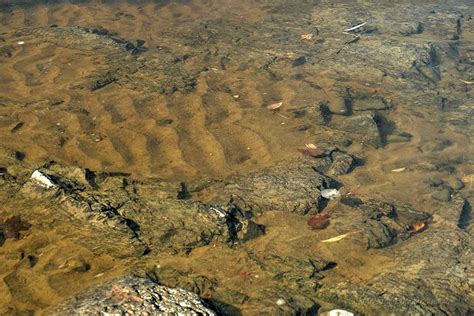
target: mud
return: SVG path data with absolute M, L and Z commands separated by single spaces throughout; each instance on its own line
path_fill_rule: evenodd
M 0 263 L 0 314 L 46 314 L 59 311 L 87 310 L 90 302 L 110 299 L 104 289 L 118 278 L 131 275 L 146 279 L 143 284 L 185 289 L 198 295 L 206 307 L 218 313 L 232 315 L 321 313 L 335 307 L 361 314 L 406 314 L 465 315 L 473 313 L 472 216 L 474 165 L 473 143 L 474 7 L 468 1 L 399 3 L 360 1 L 239 2 L 194 0 L 173 2 L 79 1 L 62 2 L 0 1 Z M 52 181 L 48 189 L 30 177 L 37 168 Z M 320 196 L 323 189 L 338 189 L 341 196 L 331 201 Z M 319 155 L 304 155 L 304 144 L 316 144 Z M 317 213 L 325 217 L 324 225 L 314 224 Z M 342 31 L 367 21 L 366 25 L 348 33 Z M 273 110 L 267 107 L 280 101 L 283 105 Z

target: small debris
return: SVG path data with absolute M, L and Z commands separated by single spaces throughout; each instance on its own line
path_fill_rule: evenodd
M 349 236 L 360 232 L 361 231 L 356 231 L 354 232 L 347 233 L 345 234 L 339 235 L 335 237 L 320 241 L 323 243 L 330 243 L 339 241 Z
M 4 223 L 0 223 L 0 231 L 6 239 L 10 238 L 11 239 L 19 239 L 20 237 L 20 231 L 24 231 L 29 229 L 32 226 L 28 222 L 22 221 L 20 217 L 18 216 L 12 216 L 4 221 Z
M 393 172 L 397 173 L 405 171 L 406 169 L 404 166 L 403 168 L 399 168 L 391 170 L 391 172 Z
M 306 63 L 306 58 L 305 56 L 301 56 L 297 58 L 293 61 L 292 66 L 293 67 L 301 66 L 302 65 Z
M 321 191 L 321 196 L 326 199 L 331 200 L 332 200 L 340 196 L 340 194 L 338 190 L 336 189 L 325 189 Z
M 278 109 L 282 106 L 283 102 L 282 101 L 280 102 L 274 103 L 270 105 L 269 104 L 266 108 L 273 111 Z
M 47 189 L 49 189 L 56 186 L 56 185 L 48 175 L 38 170 L 36 170 L 32 173 L 31 177 L 36 183 L 43 187 Z
M 312 229 L 322 229 L 326 228 L 329 224 L 329 219 L 328 217 L 324 215 L 319 214 L 310 217 L 307 222 L 308 226 Z
M 18 41 L 17 44 L 19 45 L 23 45 L 26 43 L 23 41 Z
M 313 34 L 311 33 L 307 33 L 309 34 L 302 34 L 300 37 L 301 40 L 311 40 L 313 38 Z
M 425 222 L 418 222 L 420 223 L 416 223 L 410 226 L 409 231 L 409 233 L 413 235 L 419 233 L 423 231 L 427 228 L 427 223 Z
M 312 144 L 307 144 L 303 147 L 299 148 L 296 149 L 302 154 L 314 157 L 319 157 L 323 155 L 324 155 L 325 151 L 317 147 L 316 145 Z
M 329 243 L 336 242 L 345 238 L 350 235 L 348 234 L 344 234 L 331 238 L 324 240 L 320 241 L 323 243 Z
M 351 32 L 356 30 L 362 27 L 367 24 L 367 22 L 363 22 L 363 23 L 357 25 L 350 28 L 344 30 L 344 32 Z
M 473 85 L 474 83 L 474 81 L 468 81 L 462 80 L 460 81 L 467 85 Z
M 225 211 L 218 209 L 220 208 L 213 207 L 208 208 L 211 210 L 212 210 L 217 213 L 219 217 L 224 218 L 227 216 Z
M 322 313 L 321 316 L 354 316 L 354 314 L 348 311 L 340 309 L 334 309 L 327 312 Z
M 276 303 L 278 306 L 282 306 L 286 304 L 286 301 L 283 299 L 281 298 L 277 300 Z

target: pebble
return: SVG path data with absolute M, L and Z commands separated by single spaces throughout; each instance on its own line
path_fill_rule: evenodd
M 276 303 L 278 306 L 282 306 L 286 304 L 286 301 L 283 299 L 281 298 L 277 300 Z
M 454 190 L 461 190 L 464 186 L 463 182 L 458 178 L 452 178 L 447 181 L 450 187 Z
M 325 189 L 321 191 L 321 196 L 326 199 L 332 200 L 338 197 L 339 197 L 340 194 L 338 190 L 336 189 Z
M 448 202 L 451 198 L 451 193 L 449 189 L 446 188 L 435 192 L 431 195 L 433 199 L 443 202 Z

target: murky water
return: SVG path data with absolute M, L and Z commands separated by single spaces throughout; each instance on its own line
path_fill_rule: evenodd
M 336 146 L 360 158 L 360 167 L 338 178 L 348 194 L 435 210 L 443 208 L 432 198 L 433 180 L 440 179 L 445 183 L 462 182 L 463 188 L 450 188 L 450 194 L 460 194 L 467 200 L 473 200 L 474 149 L 472 145 L 474 68 L 474 9 L 471 1 L 437 2 L 422 1 L 400 4 L 360 1 L 190 1 L 41 1 L 37 3 L 0 1 L 0 145 L 21 152 L 26 163 L 39 167 L 53 160 L 65 165 L 107 172 L 128 174 L 134 179 L 157 179 L 172 183 L 220 179 L 263 169 L 288 160 L 301 159 L 297 148 L 313 143 L 322 148 Z M 316 243 L 314 231 L 305 231 L 307 219 L 274 210 L 257 219 L 269 228 L 266 236 L 253 241 L 243 252 L 213 246 L 197 249 L 188 257 L 162 256 L 159 261 L 192 273 L 216 277 L 228 288 L 252 294 L 275 282 L 263 276 L 258 280 L 258 268 L 249 258 L 253 252 L 292 255 L 316 251 L 339 263 L 338 273 L 326 277 L 325 283 L 347 280 L 361 282 L 392 268 L 389 249 L 360 256 L 362 247 L 325 248 Z M 6 306 L 25 309 L 30 299 L 37 310 L 59 302 L 77 289 L 99 282 L 81 274 L 81 280 L 70 274 L 64 284 L 38 271 L 35 277 L 48 284 L 52 294 L 31 293 L 24 302 L 10 289 L 13 299 L 0 300 L 0 311 L 8 310 Z M 377 144 L 344 127 L 347 118 L 376 112 L 380 140 Z M 121 274 L 131 259 L 120 259 L 117 264 L 109 256 L 99 257 L 82 248 L 93 267 L 92 273 Z M 244 300 L 233 304 L 249 315 L 259 313 L 258 303 Z M 201 190 L 192 196 L 204 202 L 212 201 L 212 195 Z M 50 242 L 61 237 L 55 233 L 40 235 Z M 343 31 L 365 22 L 361 32 Z M 71 286 L 71 292 L 58 293 L 57 288 Z M 62 240 L 57 248 L 72 247 Z M 338 209 L 338 204 L 329 204 L 328 210 Z M 0 274 L 6 274 L 14 268 L 10 266 Z M 150 265 L 156 258 L 144 260 Z M 354 257 L 361 266 L 353 266 Z

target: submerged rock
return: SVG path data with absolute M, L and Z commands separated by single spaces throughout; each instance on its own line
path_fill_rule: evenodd
M 382 145 L 382 140 L 381 136 L 376 120 L 376 116 L 372 113 L 357 115 L 345 119 L 335 127 L 350 134 L 352 137 L 360 142 L 366 143 L 376 148 L 381 147 Z
M 99 314 L 103 315 L 146 314 L 174 314 L 197 315 L 216 315 L 216 313 L 204 304 L 196 294 L 177 288 L 171 288 L 159 285 L 149 280 L 135 277 L 128 276 L 118 279 L 88 290 L 76 295 L 72 298 L 49 310 L 49 314 L 54 315 L 65 315 L 78 314 L 82 315 Z
M 330 153 L 327 156 L 320 159 L 315 163 L 314 169 L 321 173 L 326 174 L 332 176 L 337 176 L 344 175 L 350 173 L 356 164 L 356 158 L 353 156 L 336 148 L 332 148 L 326 151 Z
M 440 190 L 436 191 L 431 195 L 433 199 L 437 200 L 441 202 L 448 202 L 451 198 L 451 193 L 449 189 L 447 188 L 443 188 Z
M 324 203 L 321 195 L 321 191 L 328 188 L 332 188 L 336 185 L 334 180 L 313 170 L 310 161 L 304 160 L 305 161 L 284 162 L 270 168 L 244 175 L 232 177 L 224 184 L 220 183 L 208 189 L 217 197 L 212 201 L 222 205 L 231 199 L 232 204 L 243 210 L 251 210 L 257 212 L 272 210 L 287 211 L 303 215 L 308 214 L 317 214 Z

